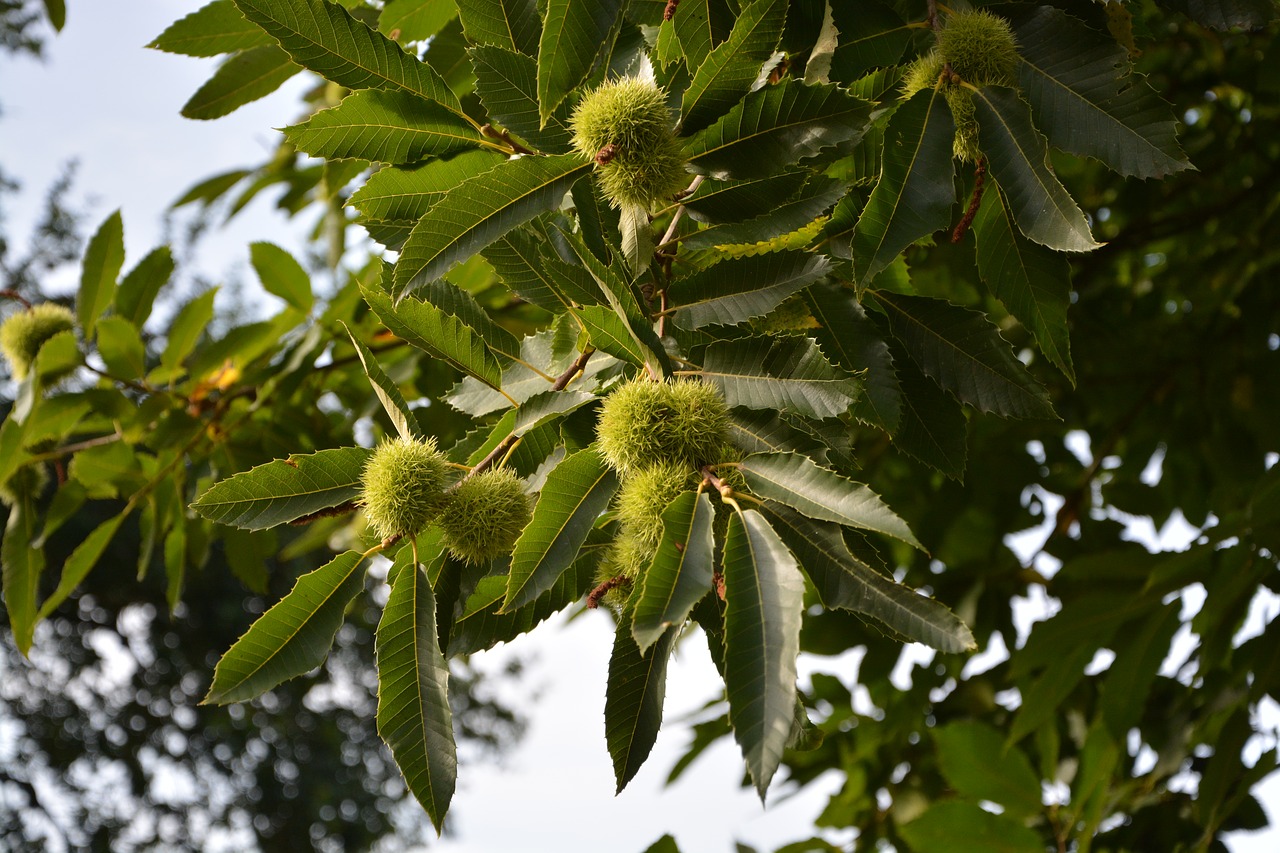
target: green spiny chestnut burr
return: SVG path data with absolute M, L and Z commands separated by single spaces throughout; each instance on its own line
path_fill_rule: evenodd
M 605 400 L 597 426 L 598 445 L 609 464 L 625 477 L 643 468 L 658 462 L 680 463 L 691 468 L 723 461 L 720 456 L 728 442 L 729 414 L 724 400 L 713 386 L 694 379 L 683 379 L 670 382 L 652 382 L 642 377 L 620 386 Z
M 689 465 L 677 462 L 658 462 L 636 472 L 624 480 L 616 500 L 617 517 L 624 533 L 628 534 L 651 556 L 657 549 L 663 533 L 662 513 L 677 496 L 696 487 L 701 478 Z
M 595 160 L 602 190 L 614 207 L 636 206 L 649 210 L 666 204 L 687 185 L 686 161 L 674 133 L 665 93 L 653 83 L 634 78 L 622 78 L 606 82 L 585 96 L 571 116 L 574 148 L 580 153 Z
M 45 302 L 34 306 L 27 310 L 13 314 L 0 325 L 0 349 L 9 363 L 13 378 L 20 381 L 24 379 L 33 365 L 42 345 L 57 334 L 74 328 L 74 316 L 70 309 L 58 304 Z
M 946 99 L 956 127 L 953 145 L 954 156 L 966 162 L 975 162 L 982 156 L 978 144 L 978 126 L 971 91 L 964 86 L 1015 85 L 1018 58 L 1017 47 L 1011 27 L 1005 19 L 985 11 L 959 12 L 948 17 L 939 37 L 939 48 L 919 58 L 908 67 L 902 83 L 903 98 L 908 98 L 920 90 L 941 84 L 941 90 Z
M 1011 27 L 1006 19 L 985 11 L 958 12 L 948 16 L 939 37 L 939 48 L 944 59 L 961 79 L 977 87 L 988 85 L 1011 85 L 1015 82 L 1018 57 L 1016 41 Z
M 25 498 L 36 498 L 43 492 L 50 479 L 44 465 L 40 463 L 35 463 L 22 466 L 12 473 L 7 480 L 0 484 L 0 503 L 9 506 L 15 506 Z
M 463 480 L 447 494 L 447 499 L 436 520 L 444 535 L 444 543 L 454 558 L 476 564 L 484 563 L 510 551 L 532 516 L 529 498 L 520 479 L 507 468 L 488 470 Z
M 448 475 L 448 465 L 444 456 L 439 452 L 433 439 L 419 439 L 399 437 L 382 442 L 369 458 L 363 470 L 361 502 L 369 521 L 378 535 L 384 539 L 393 536 L 414 536 L 436 517 L 441 508 Z

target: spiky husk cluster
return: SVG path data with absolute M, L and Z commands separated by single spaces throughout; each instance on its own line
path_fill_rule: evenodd
M 370 524 L 382 539 L 394 536 L 414 536 L 435 519 L 442 507 L 448 474 L 447 462 L 432 439 L 408 439 L 399 437 L 382 442 L 373 452 L 363 469 L 361 501 Z
M 463 480 L 451 491 L 436 520 L 444 535 L 444 543 L 454 558 L 475 564 L 484 563 L 510 551 L 532 516 L 530 500 L 519 477 L 507 468 L 488 470 Z
M 619 531 L 597 570 L 597 583 L 615 585 L 602 600 L 621 614 L 663 538 L 662 513 L 679 494 L 695 489 L 702 480 L 701 467 L 736 460 L 738 453 L 729 440 L 729 418 L 727 406 L 714 387 L 696 380 L 652 382 L 641 377 L 619 387 L 606 399 L 597 425 L 597 445 L 611 466 L 618 470 L 622 483 L 614 504 Z M 711 492 L 718 505 L 718 496 Z
M 727 405 L 714 387 L 697 380 L 677 380 L 673 382 L 652 382 L 641 377 L 618 388 L 604 401 L 597 427 L 598 446 L 607 460 L 624 478 L 645 467 L 660 462 L 678 463 L 693 468 L 722 461 L 719 457 L 728 442 L 729 417 Z
M 7 480 L 0 484 L 0 502 L 7 506 L 14 506 L 25 498 L 37 498 L 49 483 L 49 476 L 43 464 L 37 463 L 24 465 L 12 473 Z
M 46 302 L 38 304 L 27 310 L 13 314 L 0 325 L 0 349 L 9 363 L 13 377 L 21 382 L 33 365 L 42 345 L 55 335 L 74 328 L 75 319 L 71 310 L 59 304 Z
M 975 86 L 996 85 L 1012 85 L 1015 81 L 1018 57 L 1016 41 L 1011 26 L 1006 19 L 985 11 L 958 12 L 948 16 L 939 37 L 939 48 L 944 59 L 961 79 Z
M 653 83 L 633 78 L 622 78 L 604 83 L 586 95 L 572 114 L 573 145 L 577 151 L 596 160 L 601 187 L 615 208 L 627 205 L 650 209 L 668 202 L 687 185 L 686 161 L 674 133 L 665 93 Z
M 978 87 L 989 85 L 1012 85 L 1016 82 L 1017 46 L 1011 27 L 1005 19 L 985 11 L 959 12 L 948 17 L 940 35 L 938 48 L 914 61 L 907 69 L 902 82 L 903 97 L 908 98 L 925 88 L 932 88 L 941 81 L 941 90 L 946 99 L 956 127 L 953 143 L 954 156 L 965 162 L 976 162 L 981 156 L 978 141 L 979 130 L 971 92 L 962 84 Z M 952 74 L 944 76 L 944 70 L 949 66 Z

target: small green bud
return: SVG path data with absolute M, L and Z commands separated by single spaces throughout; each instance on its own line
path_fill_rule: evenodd
M 382 442 L 369 458 L 363 471 L 361 501 L 369 521 L 379 536 L 384 539 L 393 536 L 414 536 L 435 518 L 441 507 L 448 474 L 447 460 L 437 449 L 433 439 L 408 439 L 399 437 Z
M 629 205 L 650 209 L 667 203 L 687 185 L 686 161 L 674 133 L 665 93 L 653 83 L 633 78 L 622 78 L 604 83 L 584 97 L 571 116 L 574 148 L 580 153 L 596 161 L 602 189 L 614 207 Z
M 449 493 L 437 519 L 444 535 L 444 543 L 454 558 L 477 564 L 487 562 L 510 551 L 532 516 L 529 498 L 520 479 L 509 469 L 502 468 L 489 470 L 463 480 Z
M 652 382 L 640 377 L 616 389 L 604 402 L 597 426 L 598 446 L 609 463 L 625 477 L 656 462 L 680 463 L 693 468 L 722 461 L 719 457 L 728 440 L 729 417 L 726 403 L 713 386 L 694 379 L 669 382 Z
M 70 309 L 58 304 L 45 302 L 12 315 L 0 325 L 0 349 L 9 363 L 13 377 L 21 382 L 33 365 L 42 345 L 57 334 L 74 328 L 74 316 Z

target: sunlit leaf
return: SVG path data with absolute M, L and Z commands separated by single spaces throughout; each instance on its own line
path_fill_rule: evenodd
M 725 113 L 747 93 L 760 73 L 761 67 L 777 48 L 787 7 L 785 0 L 756 0 L 743 8 L 736 20 L 728 39 L 713 49 L 699 65 L 684 93 L 682 104 L 681 132 L 686 135 L 700 130 Z
M 119 209 L 105 219 L 91 238 L 85 251 L 76 303 L 76 315 L 85 336 L 91 336 L 98 319 L 111 304 L 115 293 L 116 281 L 124 262 L 124 235 L 121 214 Z
M 1077 252 L 1091 251 L 1101 245 L 1093 240 L 1087 219 L 1050 168 L 1046 140 L 1032 123 L 1030 109 L 1014 89 L 996 86 L 988 86 L 973 92 L 973 102 L 979 126 L 979 144 L 988 161 L 988 169 L 1002 190 L 1010 212 L 1022 233 L 1036 242 L 1058 251 Z
M 273 294 L 304 313 L 309 312 L 314 301 L 310 277 L 300 263 L 285 250 L 271 243 L 262 241 L 250 244 L 250 256 L 251 264 L 267 292 Z
M 285 128 L 285 138 L 304 153 L 329 159 L 356 158 L 392 164 L 407 164 L 481 144 L 481 140 L 473 125 L 442 105 L 403 91 L 370 89 L 355 92 L 345 97 L 338 106 L 315 113 L 304 123 Z
M 203 702 L 207 704 L 227 704 L 255 698 L 286 680 L 302 675 L 323 663 L 342 623 L 347 606 L 363 586 L 364 571 L 360 571 L 364 558 L 359 551 L 346 551 L 324 566 L 300 577 L 291 592 L 260 616 L 217 663 L 211 687 Z
M 849 480 L 834 472 L 816 465 L 806 456 L 792 452 L 754 454 L 744 459 L 739 468 L 754 494 L 791 506 L 809 517 L 877 532 L 897 538 L 917 548 L 924 550 L 905 522 L 898 516 L 867 486 Z
M 682 327 L 692 329 L 714 324 L 735 325 L 770 312 L 790 296 L 825 275 L 831 267 L 826 256 L 798 251 L 786 251 L 724 261 L 672 282 L 668 294 L 674 321 Z
M 4 603 L 16 646 L 24 656 L 30 653 L 37 617 L 37 598 L 41 577 L 45 564 L 45 552 L 33 544 L 38 518 L 34 501 L 28 495 L 8 508 L 8 516 L 0 546 L 0 565 Z
M 359 495 L 361 473 L 371 451 L 365 448 L 347 447 L 291 456 L 287 459 L 269 462 L 221 481 L 204 492 L 192 506 L 202 516 L 212 521 L 250 530 L 265 529 L 352 501 Z
M 406 91 L 439 103 L 455 111 L 461 111 L 456 96 L 440 76 L 388 38 L 358 21 L 343 7 L 325 0 L 233 0 L 244 16 L 275 38 L 295 62 L 338 84 L 351 89 L 377 88 Z
M 582 83 L 590 72 L 597 56 L 611 44 L 616 33 L 615 25 L 625 5 L 623 0 L 547 0 L 538 50 L 537 91 L 541 121 L 544 126 L 570 90 Z
M 716 342 L 707 348 L 702 373 L 704 378 L 719 388 L 730 406 L 791 411 L 818 418 L 836 417 L 844 413 L 859 395 L 859 381 L 827 361 L 811 338 L 785 337 L 774 340 L 755 338 Z
M 433 206 L 416 224 L 405 243 L 396 266 L 395 282 L 398 295 L 402 297 L 418 286 L 442 277 L 455 265 L 467 259 L 517 226 L 558 205 L 574 182 L 592 167 L 592 163 L 574 155 L 562 155 L 551 157 L 522 157 L 465 180 L 453 190 L 454 204 Z
M 188 119 L 207 120 L 223 117 L 244 105 L 273 93 L 284 83 L 302 70 L 287 53 L 274 44 L 267 44 L 235 53 L 222 63 L 212 77 L 195 92 L 182 107 L 181 114 Z
M 532 57 L 537 55 L 541 25 L 535 0 L 458 0 L 459 13 L 467 40 L 477 45 L 491 45 Z
M 271 44 L 271 39 L 263 30 L 245 19 L 230 0 L 213 0 L 198 10 L 189 14 L 170 25 L 148 47 L 172 53 L 201 57 L 214 56 Z

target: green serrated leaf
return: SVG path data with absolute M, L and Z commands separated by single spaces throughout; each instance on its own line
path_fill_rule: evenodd
M 447 362 L 462 372 L 478 379 L 496 390 L 502 387 L 502 369 L 495 355 L 488 349 L 479 333 L 457 317 L 443 311 L 431 304 L 408 298 L 395 305 L 386 293 L 370 287 L 362 287 L 361 291 L 365 300 L 391 332 L 416 347 Z
M 978 271 L 994 296 L 1033 333 L 1042 352 L 1074 385 L 1075 375 L 1071 359 L 1067 315 L 1071 297 L 1071 273 L 1069 261 L 1063 256 L 1029 240 L 1021 234 L 1008 211 L 998 186 L 987 187 L 980 209 L 973 221 Z
M 483 255 L 491 264 L 506 286 L 523 299 L 558 314 L 571 305 L 594 305 L 604 302 L 604 295 L 589 273 L 581 267 L 570 264 L 544 250 L 545 241 L 525 227 L 506 233 L 483 251 Z
M 378 364 L 374 354 L 343 324 L 375 393 L 394 426 L 399 437 L 406 440 L 414 438 L 414 431 L 411 425 L 416 424 L 416 419 L 396 384 L 388 377 Z
M 92 336 L 98 318 L 111 306 L 116 287 L 116 281 L 124 262 L 124 244 L 123 225 L 120 211 L 116 210 L 104 220 L 90 240 L 85 252 L 76 304 L 76 312 L 81 329 L 86 337 Z
M 622 0 L 547 0 L 538 50 L 537 90 L 541 124 L 545 126 L 567 94 L 585 80 L 590 73 L 598 56 L 610 47 L 617 32 L 616 25 L 625 4 Z
M 744 8 L 735 22 L 728 39 L 711 51 L 697 68 L 682 100 L 681 132 L 685 135 L 701 130 L 730 109 L 747 93 L 760 74 L 763 63 L 772 56 L 780 40 L 787 7 L 786 0 L 756 0 Z
M 731 515 L 723 556 L 725 584 L 725 678 L 730 721 L 745 758 L 750 775 L 762 800 L 778 765 L 791 732 L 796 694 L 796 661 L 799 651 L 799 635 L 803 609 L 804 583 L 797 562 L 764 518 L 755 509 Z
M 235 53 L 222 63 L 211 78 L 202 85 L 182 107 L 181 114 L 188 119 L 209 120 L 224 116 L 246 104 L 270 94 L 303 69 L 292 61 L 289 55 L 274 44 L 267 44 Z
M 849 371 L 860 369 L 866 370 L 864 392 L 854 404 L 852 414 L 860 420 L 878 427 L 891 435 L 896 431 L 901 417 L 902 393 L 897 380 L 892 357 L 880 331 L 867 317 L 865 311 L 854 294 L 841 285 L 829 284 L 814 284 L 805 293 L 806 303 L 819 326 L 813 333 L 819 344 L 837 365 Z
M 153 250 L 129 272 L 121 280 L 115 296 L 115 313 L 141 329 L 150 316 L 154 301 L 160 290 L 171 278 L 176 266 L 170 248 L 165 245 Z
M 1112 40 L 1053 6 L 1041 6 L 1013 19 L 1021 61 L 1018 65 L 1019 89 L 1030 104 L 1036 123 L 1054 146 L 1079 156 L 1094 157 L 1122 175 L 1157 179 L 1191 167 L 1176 138 L 1176 123 L 1170 108 L 1143 79 L 1130 74 L 1126 51 Z
M 146 373 L 146 353 L 138 329 L 129 321 L 120 316 L 112 315 L 100 319 L 97 328 L 98 351 L 110 373 L 115 377 L 127 380 L 135 379 Z
M 967 424 L 964 412 L 960 404 L 919 371 L 899 344 L 890 341 L 890 352 L 895 364 L 895 372 L 902 391 L 902 406 L 899 426 L 894 435 L 894 444 L 899 450 L 957 480 L 963 479 L 967 456 Z
M 362 213 L 357 222 L 365 227 L 375 239 L 392 249 L 398 250 L 419 219 L 454 188 L 465 180 L 492 169 L 503 160 L 496 151 L 481 149 L 460 152 L 447 158 L 436 158 L 418 166 L 405 168 L 389 167 L 379 169 L 349 198 L 349 203 Z
M 266 291 L 282 299 L 305 314 L 311 310 L 313 299 L 310 276 L 297 260 L 285 250 L 268 242 L 255 242 L 250 245 L 250 257 L 251 263 Z
M 315 113 L 304 123 L 285 128 L 286 139 L 304 153 L 329 159 L 357 158 L 396 165 L 413 163 L 429 158 L 480 145 L 482 140 L 472 123 L 440 104 L 403 91 L 371 89 L 354 92 L 345 98 L 338 106 Z
M 201 704 L 226 704 L 252 699 L 285 681 L 303 674 L 321 665 L 327 656 L 350 602 L 362 589 L 364 572 L 358 571 L 365 557 L 359 551 L 346 551 L 324 566 L 300 577 L 292 590 L 262 615 L 221 658 L 216 666 L 212 684 Z
M 869 125 L 872 106 L 870 102 L 851 96 L 833 84 L 809 86 L 793 79 L 749 93 L 715 124 L 696 133 L 685 142 L 684 150 L 693 171 L 721 180 L 761 178 L 776 174 L 790 165 L 814 157 L 835 146 L 851 146 L 859 140 Z
M 776 208 L 781 200 L 790 200 L 798 194 L 809 179 L 805 172 L 789 171 L 772 176 L 744 181 L 704 181 L 694 193 L 681 201 L 691 218 L 713 224 L 742 222 L 767 214 Z
M 43 549 L 34 545 L 38 518 L 31 496 L 24 497 L 8 508 L 8 515 L 3 538 L 0 542 L 0 565 L 4 603 L 17 648 L 25 656 L 30 653 L 37 619 L 37 598 L 41 577 L 46 562 Z
M 581 321 L 590 342 L 595 348 L 616 358 L 642 368 L 651 354 L 634 336 L 628 323 L 609 307 L 596 305 L 573 309 L 573 314 Z
M 210 487 L 192 506 L 202 517 L 219 523 L 251 530 L 265 529 L 355 500 L 359 496 L 362 470 L 371 452 L 366 448 L 348 447 L 320 451 L 312 454 L 291 456 L 285 460 L 276 460 L 235 475 Z
M 844 413 L 859 395 L 860 382 L 828 362 L 812 338 L 786 337 L 777 339 L 751 338 L 716 342 L 707 348 L 701 375 L 720 389 L 729 406 L 796 412 L 809 417 L 821 418 L 836 417 Z
M 650 753 L 661 725 L 667 666 L 678 632 L 677 628 L 670 628 L 644 653 L 637 646 L 623 622 L 618 626 L 610 660 L 605 703 L 605 735 L 615 772 L 616 790 L 619 794 L 634 776 Z
M 896 65 L 916 30 L 891 9 L 879 2 L 864 2 L 856 4 L 833 2 L 831 6 L 834 24 L 840 35 L 839 43 L 832 56 L 830 76 L 832 80 L 851 85 L 873 68 Z
M 172 53 L 198 57 L 214 56 L 271 44 L 271 38 L 258 27 L 246 20 L 230 0 L 213 0 L 198 10 L 189 14 L 172 24 L 147 47 Z
M 755 454 L 746 458 L 739 467 L 753 493 L 792 507 L 809 517 L 876 532 L 897 538 L 921 550 L 925 550 L 902 519 L 898 516 L 867 486 L 848 480 L 835 472 L 817 465 L 807 457 L 793 452 Z
M 806 571 L 825 606 L 859 613 L 878 622 L 894 635 L 949 653 L 970 651 L 976 647 L 971 630 L 952 611 L 939 602 L 923 596 L 879 572 L 852 554 L 839 527 L 832 523 L 814 520 L 782 504 L 767 501 L 762 510 Z
M 723 261 L 672 282 L 667 293 L 673 321 L 683 328 L 694 329 L 709 325 L 735 325 L 767 314 L 792 295 L 826 275 L 831 268 L 830 261 L 822 255 L 792 250 Z
M 410 791 L 427 812 L 438 832 L 441 827 L 456 785 L 457 759 L 448 694 L 449 668 L 437 642 L 436 601 L 425 574 L 412 558 L 414 548 L 402 547 L 388 576 L 394 580 L 376 634 L 378 689 L 377 728 L 380 736 L 388 744 Z
M 497 354 L 513 359 L 521 358 L 521 343 L 514 334 L 494 321 L 471 293 L 447 280 L 440 280 L 426 285 L 417 292 L 418 298 L 455 317 L 479 333 L 489 348 Z
M 617 476 L 596 450 L 587 449 L 570 455 L 549 474 L 534 508 L 532 519 L 515 544 L 507 591 L 502 610 L 507 613 L 528 604 L 553 587 L 562 574 L 573 562 L 600 514 L 604 512 L 618 487 Z
M 395 279 L 398 295 L 402 297 L 419 286 L 442 277 L 455 265 L 474 255 L 512 229 L 559 205 L 573 183 L 591 168 L 591 162 L 574 155 L 562 155 L 551 157 L 521 157 L 465 180 L 452 191 L 456 204 L 434 206 L 419 220 L 406 240 L 397 263 Z
M 833 207 L 845 193 L 846 187 L 842 182 L 817 176 L 795 197 L 780 204 L 776 198 L 769 211 L 758 217 L 744 221 L 721 225 L 696 232 L 681 240 L 683 250 L 690 250 L 748 244 L 760 244 L 794 232 L 809 225 Z
M 662 515 L 662 537 L 652 561 L 645 573 L 632 615 L 632 637 L 643 655 L 670 629 L 681 629 L 693 607 L 711 589 L 713 576 L 713 531 L 714 509 L 706 492 L 684 492 L 674 499 Z
M 1047 392 L 1027 371 L 986 315 L 942 300 L 877 291 L 874 295 L 888 317 L 891 330 L 924 373 L 962 401 L 983 411 L 1008 417 L 1031 418 L 1056 418 Z
M 597 563 L 607 540 L 601 541 L 600 531 L 593 531 L 577 560 L 563 573 L 552 588 L 530 604 L 509 613 L 498 612 L 496 607 L 491 606 L 456 622 L 449 639 L 448 657 L 470 654 L 490 648 L 500 642 L 507 642 L 528 631 L 550 616 L 582 598 L 594 584 Z
M 881 175 L 858 220 L 853 240 L 854 265 L 859 285 L 864 286 L 889 265 L 911 244 L 948 225 L 955 198 L 953 153 L 954 121 L 941 93 L 931 88 L 919 92 L 899 108 L 890 119 L 886 132 Z
M 492 120 L 508 129 L 535 147 L 548 153 L 565 153 L 570 150 L 569 109 L 565 102 L 555 109 L 544 125 L 540 116 L 537 97 L 537 62 L 530 56 L 496 46 L 480 45 L 471 48 L 469 52 L 476 77 L 476 92 Z
M 491 45 L 533 57 L 537 56 L 541 25 L 535 0 L 458 0 L 459 13 L 467 40 L 476 45 Z
M 269 33 L 297 63 L 338 84 L 351 89 L 376 88 L 407 91 L 461 113 L 459 102 L 450 88 L 432 68 L 405 51 L 396 43 L 357 20 L 343 7 L 321 0 L 233 0 L 245 17 Z
M 1087 219 L 1050 168 L 1046 140 L 1033 124 L 1030 109 L 1014 89 L 996 86 L 988 86 L 973 92 L 972 97 L 979 128 L 979 145 L 988 162 L 988 170 L 1001 188 L 1010 211 L 1020 230 L 1032 240 L 1057 251 L 1080 252 L 1093 250 L 1101 245 L 1093 240 Z

